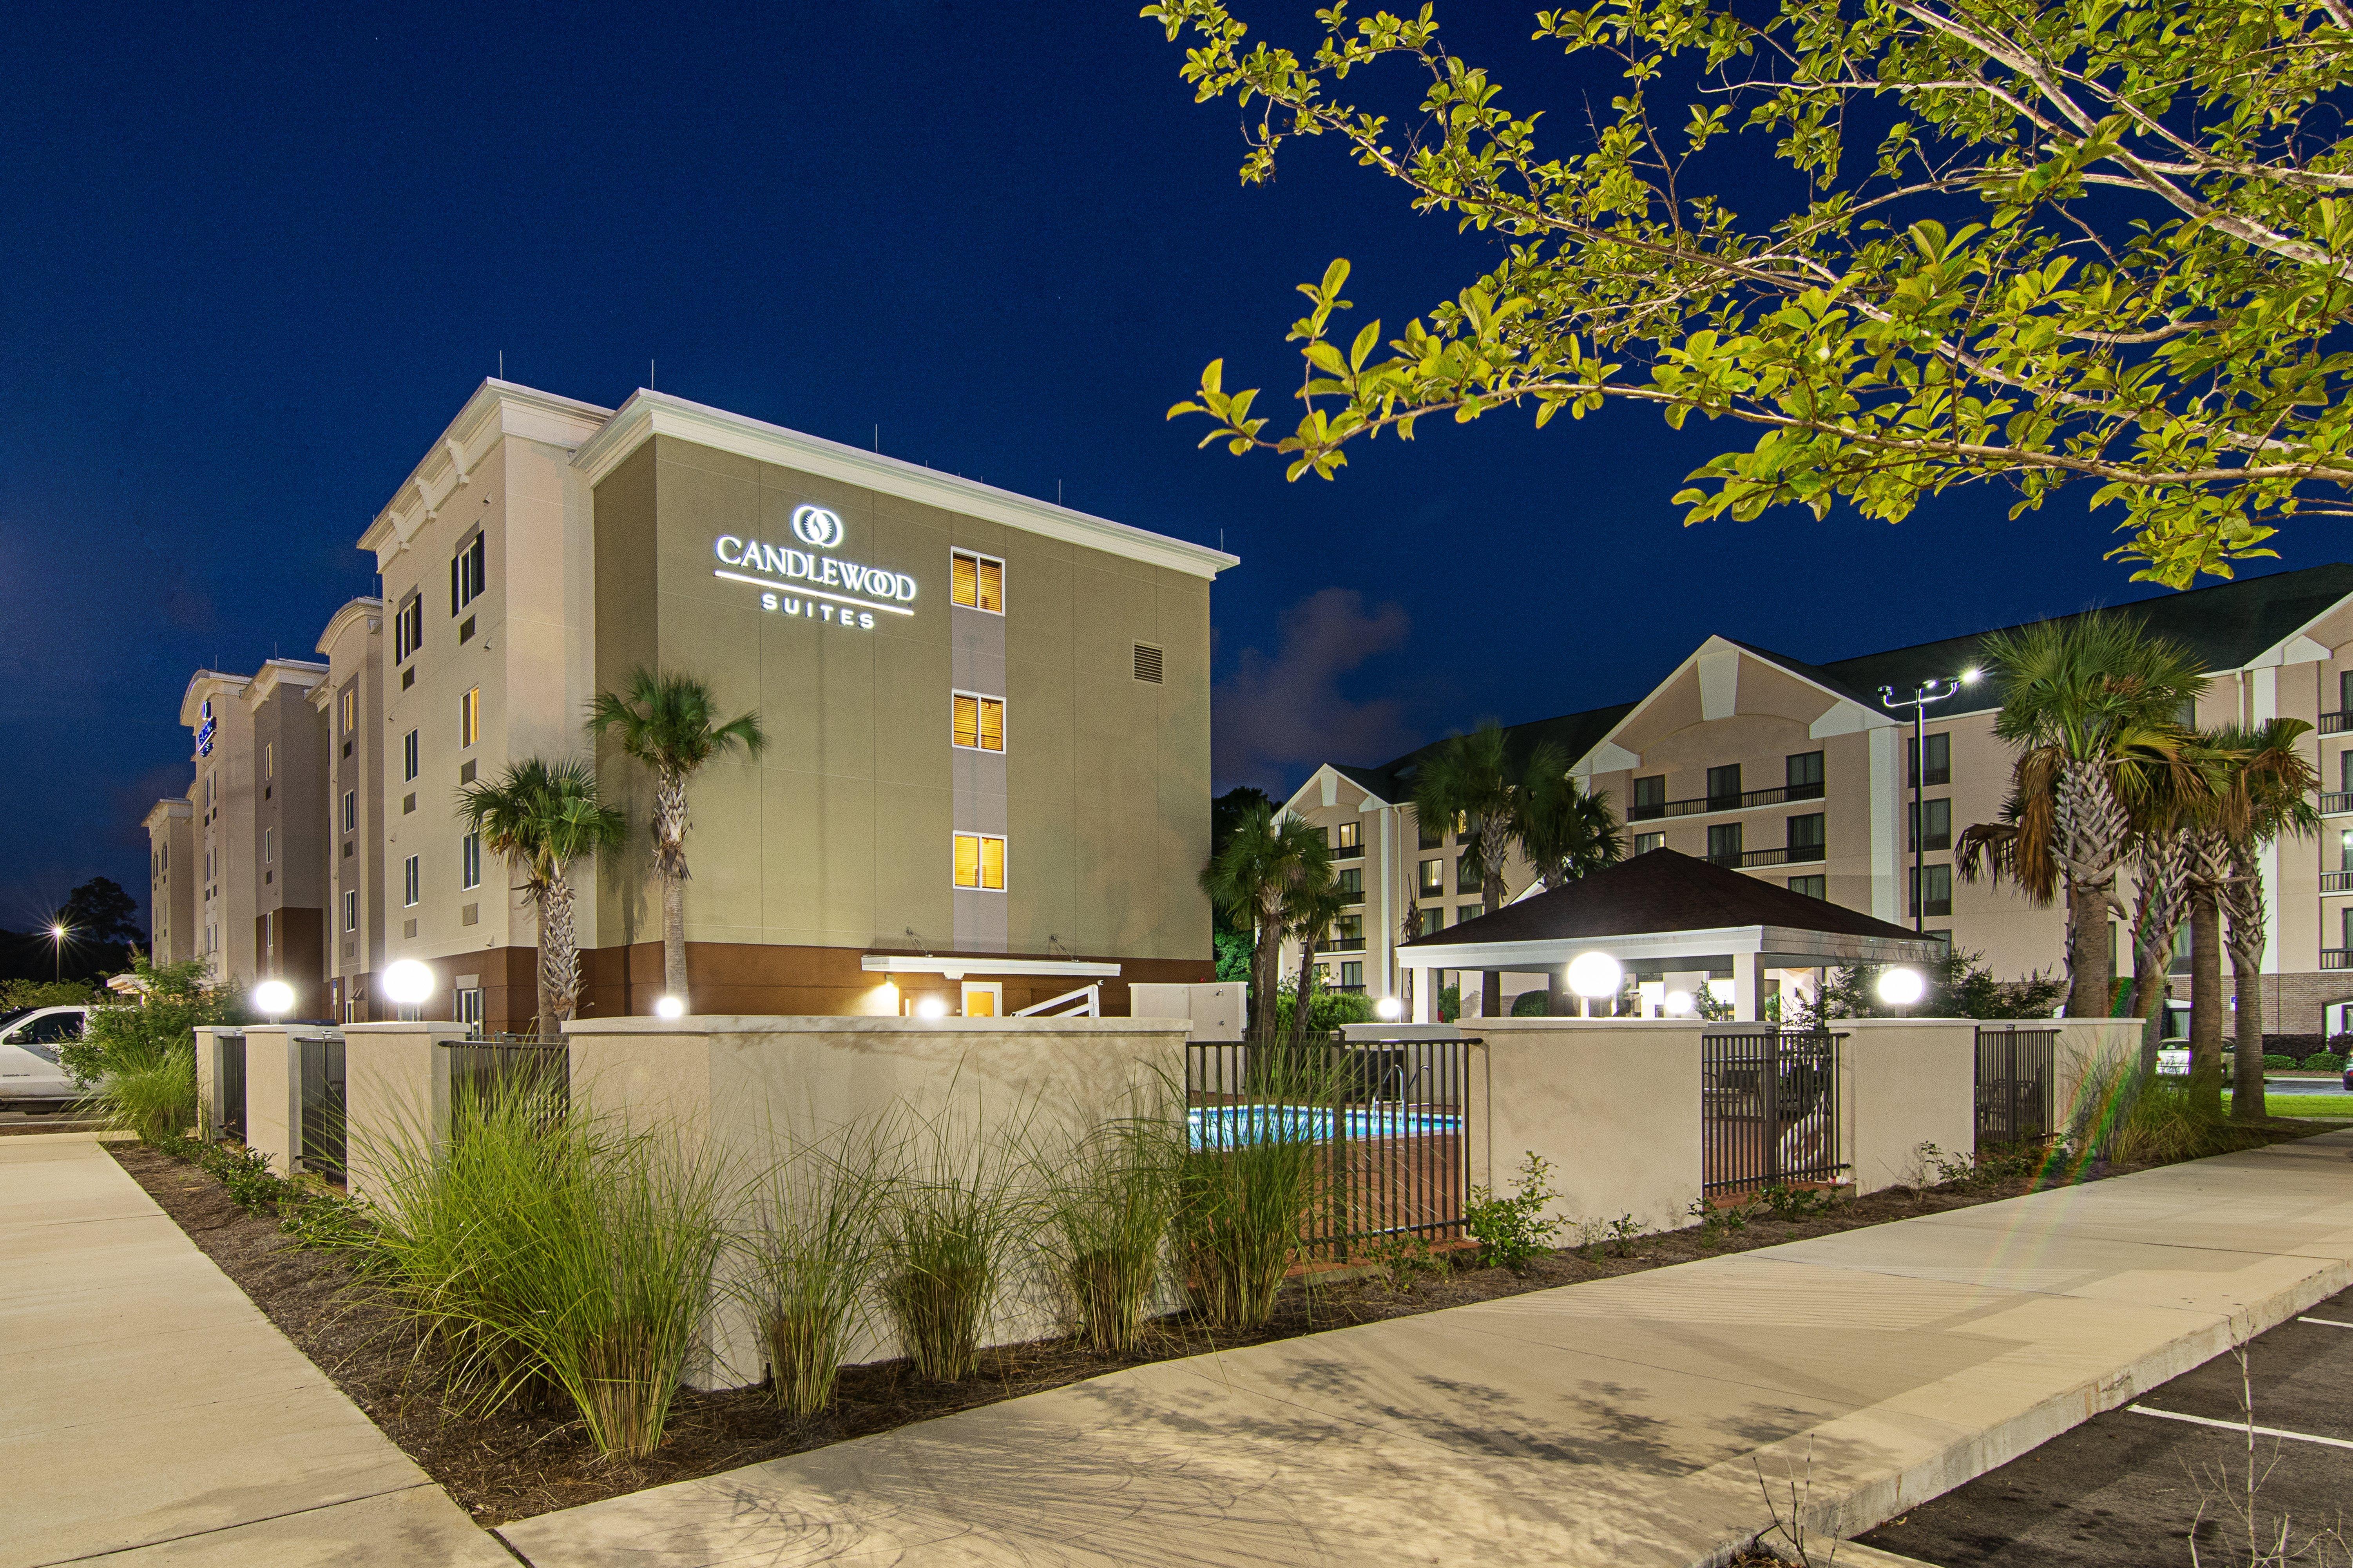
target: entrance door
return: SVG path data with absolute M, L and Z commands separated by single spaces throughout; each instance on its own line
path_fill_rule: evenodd
M 995 1017 L 1002 1015 L 1002 983 L 980 983 L 966 981 L 962 984 L 962 1013 L 966 1017 Z

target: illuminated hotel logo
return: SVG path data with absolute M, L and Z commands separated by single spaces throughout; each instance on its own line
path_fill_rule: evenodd
M 199 756 L 208 756 L 213 747 L 216 727 L 211 699 L 206 698 L 201 704 L 201 713 L 202 722 L 196 733 L 196 744 Z
M 911 576 L 797 549 L 723 534 L 714 541 L 714 554 L 726 569 L 714 570 L 713 576 L 762 588 L 762 609 L 860 630 L 873 630 L 877 613 L 911 616 L 918 585 Z M 805 504 L 794 511 L 790 529 L 798 541 L 818 550 L 831 550 L 843 540 L 842 521 L 831 510 Z

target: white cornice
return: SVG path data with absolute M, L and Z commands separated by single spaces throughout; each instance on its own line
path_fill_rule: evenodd
M 257 707 L 268 700 L 279 685 L 284 685 L 300 691 L 308 692 L 325 679 L 329 672 L 327 665 L 311 661 L 274 658 L 267 660 L 241 694 L 249 707 Z
M 470 483 L 472 471 L 501 437 L 511 435 L 573 451 L 611 419 L 611 410 L 517 384 L 486 378 L 360 537 L 360 547 L 376 552 L 379 568 L 403 549 L 417 531 L 434 517 L 455 491 Z
M 233 675 L 208 669 L 200 669 L 193 676 L 185 691 L 180 710 L 180 723 L 193 731 L 200 725 L 200 705 L 203 700 L 215 695 L 234 696 L 249 685 L 251 678 Z
M 364 616 L 371 619 L 367 630 L 372 634 L 380 630 L 384 604 L 382 599 L 371 596 L 360 596 L 350 600 L 338 610 L 327 624 L 316 646 L 316 652 L 331 657 L 333 645 L 358 618 Z
M 159 819 L 185 818 L 193 816 L 193 803 L 184 797 L 169 797 L 158 800 L 142 820 L 142 825 L 152 832 L 158 824 Z
M 1233 555 L 955 477 L 898 459 L 641 388 L 575 455 L 574 465 L 592 488 L 654 435 L 667 436 L 751 458 L 1208 579 L 1240 563 Z

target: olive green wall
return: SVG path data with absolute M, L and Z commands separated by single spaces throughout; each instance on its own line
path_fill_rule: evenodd
M 953 951 L 950 547 L 969 548 L 1007 561 L 1008 952 L 1199 959 L 1210 956 L 1208 910 L 1194 881 L 1208 840 L 1208 584 L 1204 580 L 666 437 L 655 437 L 610 473 L 595 490 L 598 689 L 617 689 L 638 662 L 694 674 L 712 685 L 723 717 L 755 708 L 771 742 L 760 761 L 714 761 L 694 784 L 687 914 L 691 942 Z M 761 589 L 714 578 L 713 540 L 723 533 L 792 547 L 791 513 L 809 502 L 837 512 L 845 531 L 832 556 L 908 574 L 919 584 L 912 617 L 880 616 L 871 632 L 761 609 Z M 598 754 L 604 785 L 630 816 L 631 846 L 605 867 L 596 946 L 659 939 L 660 909 L 649 861 L 649 782 L 607 745 Z M 1163 685 L 1133 679 L 1135 642 L 1164 648 Z

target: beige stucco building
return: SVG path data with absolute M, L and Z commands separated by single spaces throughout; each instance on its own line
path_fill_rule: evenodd
M 157 801 L 142 823 L 150 837 L 150 959 L 158 965 L 185 961 L 195 955 L 198 940 L 197 907 L 198 863 L 195 859 L 195 804 L 189 797 L 174 797 Z
M 934 996 L 955 1013 L 1010 1012 L 1093 985 L 1103 1012 L 1124 1013 L 1128 983 L 1211 980 L 1209 912 L 1196 879 L 1208 852 L 1209 584 L 1233 556 L 674 397 L 640 390 L 617 411 L 494 381 L 479 388 L 364 531 L 382 594 L 346 605 L 328 626 L 309 685 L 316 749 L 316 955 L 332 1013 L 350 1020 L 389 1016 L 374 982 L 392 962 L 424 961 L 444 986 L 424 1013 L 500 1029 L 527 1027 L 535 1008 L 535 919 L 511 870 L 464 828 L 459 792 L 526 757 L 588 759 L 631 830 L 625 851 L 574 868 L 587 1017 L 648 1013 L 662 990 L 660 897 L 649 861 L 652 778 L 611 744 L 592 747 L 583 726 L 591 700 L 642 667 L 697 677 L 714 689 L 723 716 L 756 711 L 769 742 L 763 754 L 715 759 L 693 782 L 686 918 L 695 1013 L 899 1013 Z M 253 975 L 262 954 L 233 934 L 262 911 L 239 901 L 218 917 L 224 973 Z M 250 790 L 249 762 L 199 757 L 199 790 Z M 191 686 L 184 720 L 245 690 L 206 671 Z M 225 825 L 214 863 L 251 865 L 250 833 Z M 289 685 L 293 661 L 278 660 L 250 684 Z
M 1662 845 L 1947 939 L 2004 977 L 2063 971 L 2063 915 L 2000 887 L 1959 879 L 1951 847 L 1968 825 L 1997 820 L 2009 788 L 2013 752 L 1993 734 L 1992 689 L 1981 682 L 1926 709 L 1919 858 L 1925 897 L 1915 909 L 1911 710 L 1890 710 L 1881 689 L 1905 700 L 1930 678 L 1957 678 L 1981 660 L 1976 636 L 1816 666 L 1721 637 L 1711 637 L 1640 700 L 1514 728 L 1523 756 L 1543 739 L 1560 746 L 1577 777 L 1608 795 L 1635 851 Z M 2353 1000 L 2353 566 L 2334 564 L 2226 584 L 2132 605 L 2154 633 L 2180 641 L 2203 661 L 2211 681 L 2194 717 L 2204 728 L 2293 716 L 2316 726 L 2306 743 L 2324 782 L 2322 833 L 2270 847 L 2263 861 L 2274 929 L 2266 960 L 2268 1017 L 2279 1034 L 2339 1033 Z M 1377 767 L 1325 765 L 1293 795 L 1288 808 L 1326 829 L 1362 894 L 1328 959 L 1332 982 L 1403 998 L 1411 987 L 1394 950 L 1409 929 L 1425 934 L 1477 914 L 1480 890 L 1457 877 L 1461 844 L 1452 833 L 1423 834 L 1409 802 L 1423 749 Z M 1506 995 L 1544 986 L 1542 973 L 1507 978 Z M 1532 880 L 1525 865 L 1514 864 L 1506 886 L 1517 897 Z M 2131 973 L 2130 940 L 2117 934 L 2119 973 Z

